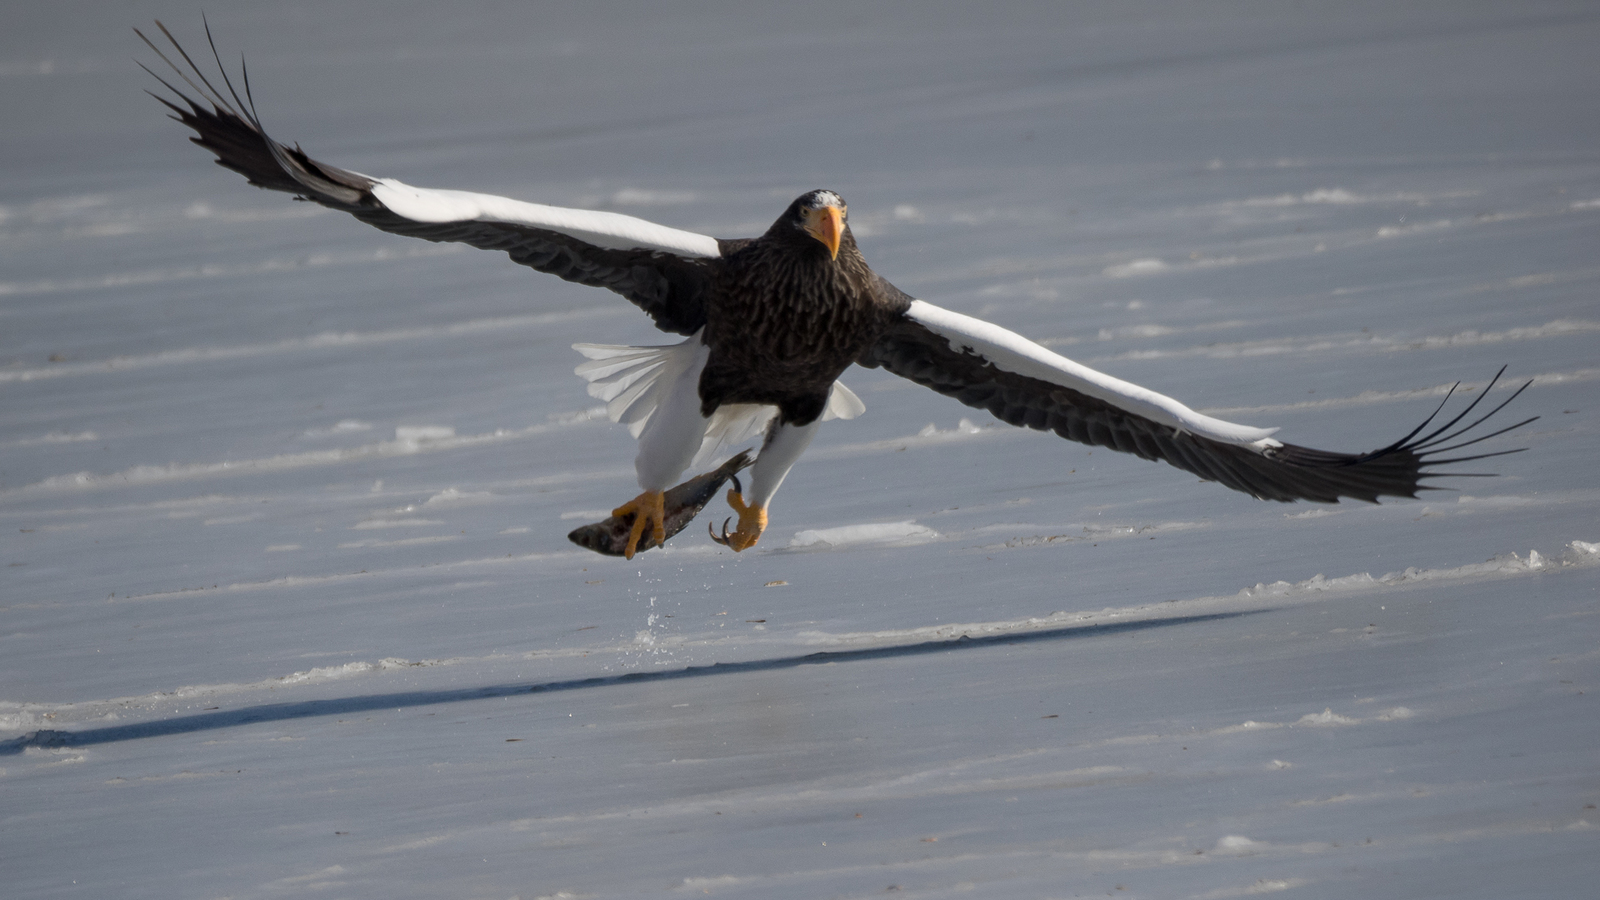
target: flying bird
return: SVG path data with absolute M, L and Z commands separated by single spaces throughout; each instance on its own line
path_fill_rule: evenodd
M 632 524 L 621 552 L 627 557 L 666 540 L 667 490 L 691 465 L 722 448 L 765 435 L 745 486 L 736 478 L 727 496 L 738 526 L 712 538 L 738 552 L 755 545 L 765 530 L 772 498 L 825 419 L 854 417 L 866 408 L 838 379 L 849 366 L 880 367 L 1013 424 L 1162 462 L 1264 500 L 1337 502 L 1343 496 L 1376 503 L 1380 496 L 1414 497 L 1429 477 L 1485 474 L 1438 472 L 1438 466 L 1519 451 L 1440 457 L 1534 421 L 1537 416 L 1477 437 L 1465 437 L 1529 385 L 1459 429 L 1495 382 L 1446 424 L 1427 430 L 1444 405 L 1404 438 L 1367 453 L 1328 452 L 1278 441 L 1270 430 L 1205 416 L 1167 396 L 1088 368 L 1002 327 L 907 296 L 867 265 L 850 230 L 847 203 L 833 190 L 811 190 L 791 202 L 766 232 L 753 238 L 718 239 L 610 212 L 553 207 L 480 193 L 422 188 L 331 166 L 267 136 L 251 103 L 240 97 L 211 44 L 227 95 L 217 89 L 161 23 L 156 22 L 187 70 L 138 33 L 201 99 L 192 98 L 146 67 L 176 98 L 155 95 L 221 164 L 257 187 L 294 194 L 391 233 L 503 252 L 519 265 L 618 293 L 649 315 L 658 329 L 685 339 L 666 347 L 574 346 L 590 360 L 577 368 L 614 420 L 627 424 L 640 444 L 635 466 L 641 493 L 612 512 Z

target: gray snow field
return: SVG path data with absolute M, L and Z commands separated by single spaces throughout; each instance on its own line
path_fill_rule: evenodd
M 129 30 L 161 17 L 194 50 L 203 46 L 199 0 L 10 4 L 0 49 L 0 895 L 32 898 L 1233 897 L 1592 897 L 1600 869 L 1600 8 L 1592 3 L 571 4 L 203 2 L 226 60 L 243 54 L 268 129 L 330 163 L 407 181 L 617 211 L 720 237 L 759 232 L 803 189 L 839 189 L 868 260 L 908 293 L 1016 329 L 1082 362 L 1303 445 L 1362 451 L 1409 432 L 1459 379 L 1470 401 L 1499 367 L 1534 384 L 1502 416 L 1543 418 L 1482 448 L 1528 447 L 1417 501 L 1286 505 L 1258 502 L 1170 468 L 1012 428 L 878 370 L 846 373 L 868 413 L 827 427 L 787 481 L 761 545 L 736 556 L 704 537 L 721 501 L 667 547 L 624 563 L 572 547 L 565 533 L 634 495 L 633 441 L 586 396 L 572 342 L 660 343 L 646 318 L 616 296 L 533 273 L 493 254 L 402 239 L 248 185 L 187 142 L 133 62 L 158 63 Z

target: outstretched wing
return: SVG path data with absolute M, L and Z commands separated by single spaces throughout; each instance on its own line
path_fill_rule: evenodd
M 1511 453 L 1517 450 L 1446 459 L 1436 456 L 1528 424 L 1534 418 L 1446 447 L 1497 412 L 1528 385 L 1467 426 L 1451 431 L 1482 399 L 1488 390 L 1447 424 L 1423 435 L 1433 416 L 1398 442 L 1364 454 L 1333 453 L 1280 442 L 1271 436 L 1276 431 L 1235 424 L 1197 413 L 1171 398 L 1080 365 L 1002 327 L 915 300 L 902 319 L 868 350 L 858 362 L 869 367 L 878 366 L 1016 425 L 1052 431 L 1068 439 L 1155 459 L 1264 500 L 1336 502 L 1342 496 L 1375 502 L 1380 495 L 1415 497 L 1423 478 L 1470 473 L 1437 473 L 1430 467 Z
M 661 330 L 690 336 L 705 324 L 705 296 L 711 286 L 711 262 L 722 255 L 724 241 L 615 213 L 545 206 L 487 194 L 417 188 L 392 179 L 371 177 L 318 162 L 299 149 L 280 144 L 266 135 L 250 104 L 239 99 L 224 69 L 221 74 L 232 104 L 209 81 L 163 25 L 156 23 L 188 68 L 180 67 L 142 33 L 138 34 L 211 108 L 157 77 L 181 102 L 153 95 L 176 114 L 172 116 L 198 133 L 190 140 L 216 154 L 218 164 L 241 174 L 253 185 L 292 194 L 347 213 L 382 230 L 437 242 L 458 242 L 507 253 L 513 261 L 573 282 L 614 290 L 644 310 Z

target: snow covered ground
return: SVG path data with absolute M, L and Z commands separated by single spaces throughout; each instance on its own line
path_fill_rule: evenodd
M 1301 444 L 1358 451 L 1403 435 L 1461 378 L 1474 396 L 1498 367 L 1534 384 L 1507 413 L 1543 417 L 1492 449 L 1530 448 L 1422 500 L 1328 506 L 1262 504 L 1169 468 L 1007 427 L 881 371 L 846 373 L 868 413 L 828 427 L 789 478 L 761 546 L 734 556 L 692 529 L 630 564 L 573 548 L 564 534 L 633 495 L 633 442 L 585 396 L 572 342 L 656 343 L 646 319 L 618 298 L 535 274 L 488 253 L 405 240 L 248 185 L 212 164 L 148 96 L 133 27 L 159 17 L 198 48 L 199 1 L 13 4 L 0 40 L 0 895 L 24 897 L 1008 897 L 1581 897 L 1600 870 L 1600 54 L 1600 10 L 1591 3 L 698 4 L 669 13 L 649 4 L 204 2 L 226 58 L 245 52 L 267 126 L 331 163 L 418 183 L 615 210 L 718 236 L 754 234 L 805 188 L 841 190 L 868 260 L 907 292 L 1021 331 L 1081 361 Z

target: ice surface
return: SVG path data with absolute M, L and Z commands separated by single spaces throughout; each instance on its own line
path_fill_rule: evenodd
M 1600 378 L 1600 66 L 1593 4 L 700 4 L 203 4 L 227 60 L 247 53 L 256 105 L 273 133 L 336 165 L 406 181 L 630 215 L 720 238 L 758 233 L 802 190 L 840 190 L 867 258 L 898 287 L 1218 417 L 1281 426 L 1281 439 L 1336 450 L 1375 448 L 1409 431 L 1456 381 L 1471 399 L 1500 365 L 1535 383 L 1509 411 L 1543 418 L 1482 448 L 1529 447 L 1417 501 L 1313 507 L 1257 503 L 1169 468 L 1005 426 L 879 370 L 846 373 L 868 412 L 827 426 L 787 479 L 761 546 L 735 556 L 691 529 L 630 565 L 571 547 L 564 534 L 634 494 L 633 443 L 573 377 L 572 343 L 663 344 L 627 303 L 464 248 L 405 240 L 248 185 L 210 162 L 148 96 L 132 26 L 160 17 L 199 50 L 201 2 L 14 4 L 0 33 L 0 894 L 34 897 L 1173 897 L 1579 897 L 1600 878 L 1600 487 L 1595 390 Z

